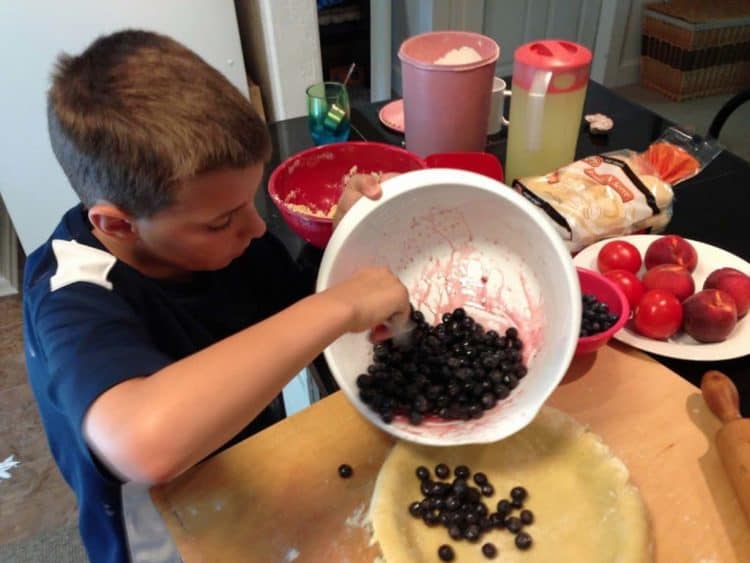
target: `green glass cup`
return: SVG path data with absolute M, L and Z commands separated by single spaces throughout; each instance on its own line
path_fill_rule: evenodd
M 308 125 L 315 145 L 321 145 L 339 142 L 348 140 L 351 128 L 350 121 L 350 106 L 348 94 L 345 86 L 337 82 L 323 82 L 308 87 L 307 92 Z

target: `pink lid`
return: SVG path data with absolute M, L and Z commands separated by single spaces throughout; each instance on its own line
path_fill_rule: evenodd
M 547 71 L 553 73 L 553 78 L 550 84 L 548 92 L 564 92 L 579 89 L 587 84 L 592 56 L 591 51 L 582 45 L 566 40 L 546 39 L 527 43 L 517 48 L 514 54 L 513 84 L 529 90 L 535 74 L 539 71 Z M 555 79 L 562 74 L 566 79 Z

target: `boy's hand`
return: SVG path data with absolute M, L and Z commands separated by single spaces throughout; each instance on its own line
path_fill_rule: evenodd
M 361 198 L 363 195 L 373 200 L 379 199 L 382 193 L 380 185 L 380 182 L 398 175 L 394 173 L 383 173 L 379 180 L 371 174 L 356 174 L 352 176 L 347 183 L 338 202 L 336 211 L 332 219 L 334 231 L 341 219 L 357 200 Z
M 328 295 L 350 308 L 351 316 L 348 332 L 361 332 L 377 326 L 387 321 L 397 326 L 406 322 L 411 314 L 408 292 L 406 288 L 400 281 L 387 267 L 366 267 L 358 271 L 347 280 L 328 289 Z M 388 338 L 390 334 L 379 334 L 377 339 Z

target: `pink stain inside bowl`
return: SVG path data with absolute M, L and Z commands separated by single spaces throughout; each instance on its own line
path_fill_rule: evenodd
M 527 366 L 542 345 L 544 316 L 539 286 L 522 258 L 505 251 L 499 241 L 476 241 L 462 213 L 454 209 L 433 209 L 426 215 L 412 220 L 411 235 L 404 243 L 404 256 L 411 256 L 423 237 L 435 237 L 440 243 L 441 253 L 433 253 L 420 261 L 419 271 L 401 277 L 406 280 L 412 302 L 434 325 L 445 313 L 461 307 L 487 330 L 495 330 L 502 334 L 510 326 L 516 327 L 524 344 L 523 358 Z M 412 271 L 415 262 L 402 258 L 402 267 Z
M 410 219 L 409 235 L 405 239 L 397 263 L 392 256 L 383 255 L 377 262 L 391 265 L 408 288 L 412 304 L 425 315 L 427 321 L 435 325 L 445 313 L 461 307 L 487 330 L 495 330 L 501 334 L 509 327 L 516 327 L 524 344 L 523 361 L 528 367 L 544 343 L 544 311 L 539 283 L 522 258 L 508 251 L 499 240 L 479 240 L 473 235 L 471 227 L 462 212 L 454 208 L 432 208 L 426 214 Z M 473 436 L 483 427 L 495 424 L 489 415 L 509 408 L 524 395 L 524 385 L 519 385 L 510 396 L 475 420 L 445 420 L 435 417 L 428 417 L 418 426 L 411 425 L 405 417 L 398 415 L 391 424 L 412 437 Z M 426 248 L 433 249 L 429 256 L 419 251 Z

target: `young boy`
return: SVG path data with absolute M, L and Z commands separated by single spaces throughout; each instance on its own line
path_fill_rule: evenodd
M 80 530 L 90 559 L 95 562 L 127 562 L 140 556 L 130 552 L 127 530 L 134 530 L 122 491 L 126 482 L 150 484 L 166 482 L 226 445 L 242 439 L 278 420 L 283 414 L 275 400 L 283 386 L 329 344 L 347 331 L 364 331 L 390 318 L 404 319 L 409 312 L 407 291 L 393 274 L 383 268 L 366 268 L 335 288 L 307 297 L 309 286 L 279 242 L 269 234 L 253 203 L 270 150 L 269 134 L 249 103 L 228 81 L 195 54 L 167 37 L 140 31 L 125 31 L 98 39 L 78 57 L 60 56 L 47 99 L 51 147 L 82 203 L 67 212 L 49 240 L 29 257 L 25 273 L 24 313 L 27 368 L 54 458 L 78 498 Z M 343 212 L 357 198 L 356 187 L 376 198 L 380 189 L 361 180 L 342 197 Z

